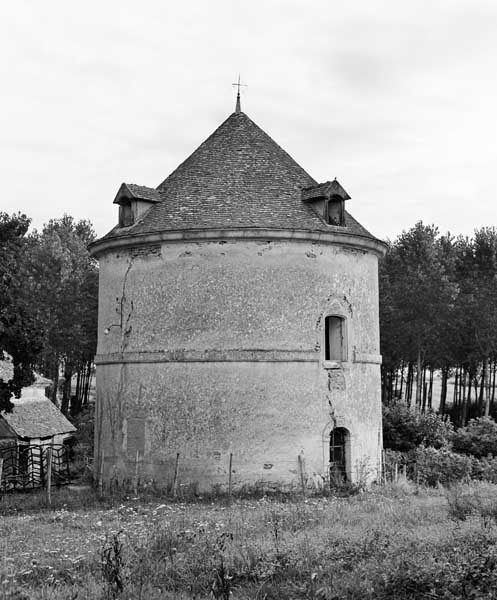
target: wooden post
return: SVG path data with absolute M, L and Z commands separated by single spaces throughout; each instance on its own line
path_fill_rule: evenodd
M 394 469 L 394 482 L 397 483 L 398 481 L 398 464 L 396 461 Z
M 0 458 L 0 493 L 1 495 L 2 485 L 2 481 L 3 465 L 4 459 L 2 458 Z
M 232 493 L 232 457 L 233 457 L 232 453 L 230 453 L 229 458 L 229 472 L 228 491 L 229 496 L 231 499 Z
M 40 485 L 42 486 L 46 485 L 44 464 L 43 453 L 43 446 L 37 446 L 39 454 L 40 476 Z M 30 473 L 28 470 L 28 476 L 30 476 L 34 486 L 36 485 L 35 476 L 35 467 L 34 452 L 35 448 L 33 447 L 31 452 L 32 460 L 33 458 Z
M 47 481 L 46 485 L 47 493 L 47 501 L 49 506 L 51 506 L 51 495 L 52 473 L 52 447 L 53 446 L 49 445 L 46 451 L 47 463 Z
M 139 452 L 138 449 L 136 453 L 135 464 L 135 468 L 134 487 L 134 495 L 137 496 L 138 494 L 138 468 L 139 456 Z
M 298 461 L 300 477 L 301 486 L 304 497 L 306 492 L 305 489 L 304 472 L 302 455 L 300 453 L 298 456 Z
M 71 479 L 70 465 L 68 447 L 67 449 L 67 445 L 64 449 L 62 456 L 63 456 L 66 466 L 67 482 L 70 483 Z
M 385 457 L 385 450 L 383 449 L 381 453 L 381 480 L 385 486 L 386 482 L 387 484 L 386 462 Z
M 174 474 L 172 491 L 173 495 L 173 497 L 177 497 L 177 485 L 178 473 L 179 461 L 180 453 L 178 452 L 176 456 L 175 467 Z

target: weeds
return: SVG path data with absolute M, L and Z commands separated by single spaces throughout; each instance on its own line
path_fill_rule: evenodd
M 457 484 L 446 490 L 446 495 L 448 503 L 448 510 L 450 518 L 457 522 L 463 522 L 472 517 L 478 518 L 485 529 L 493 524 L 497 523 L 497 499 L 495 495 L 495 486 L 490 484 L 481 482 L 482 483 L 464 484 Z
M 233 499 L 231 503 L 202 501 L 168 502 L 129 500 L 73 510 L 41 511 L 35 516 L 11 513 L 2 521 L 3 563 L 0 559 L 0 600 L 42 600 L 91 599 L 100 600 L 176 600 L 216 598 L 222 600 L 278 600 L 285 598 L 324 600 L 348 600 L 354 598 L 380 598 L 384 600 L 491 598 L 497 586 L 497 540 L 495 486 L 463 486 L 443 492 L 406 489 L 374 489 L 352 497 L 308 497 L 304 500 L 263 498 Z
M 105 587 L 106 594 L 108 598 L 115 598 L 123 592 L 126 583 L 125 566 L 125 561 L 123 555 L 123 544 L 120 539 L 121 531 L 112 535 L 110 541 L 109 539 L 101 552 L 101 557 L 102 575 Z

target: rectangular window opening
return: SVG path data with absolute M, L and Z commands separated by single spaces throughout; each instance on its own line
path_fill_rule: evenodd
M 133 225 L 133 213 L 132 208 L 130 203 L 120 205 L 119 210 L 119 225 L 122 227 L 127 227 Z
M 341 361 L 345 360 L 345 352 L 344 319 L 336 316 L 328 316 L 325 320 L 325 361 Z

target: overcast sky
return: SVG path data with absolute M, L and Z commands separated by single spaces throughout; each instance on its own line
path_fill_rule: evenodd
M 236 92 L 231 85 L 240 73 L 247 85 L 242 96 L 242 109 L 318 181 L 337 178 L 352 197 L 347 209 L 378 238 L 393 238 L 419 220 L 437 224 L 441 230 L 470 235 L 477 226 L 497 225 L 497 2 L 493 0 L 298 1 L 286 0 L 133 1 L 84 0 L 3 2 L 0 11 L 0 168 L 2 189 L 0 211 L 27 213 L 39 229 L 45 221 L 67 214 L 91 220 L 99 236 L 114 226 L 118 215 L 113 199 L 122 181 L 155 187 L 181 162 L 234 110 Z

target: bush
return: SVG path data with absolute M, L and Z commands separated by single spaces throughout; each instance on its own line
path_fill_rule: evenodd
M 485 457 L 489 455 L 497 456 L 497 424 L 491 417 L 481 417 L 470 421 L 466 427 L 462 427 L 452 434 L 452 442 L 454 451 L 479 458 Z
M 469 484 L 458 484 L 445 491 L 449 507 L 449 515 L 453 520 L 460 521 L 465 521 L 468 517 L 473 516 L 479 517 L 484 526 L 497 522 L 497 499 L 495 495 L 495 487 L 491 484 L 479 482 L 475 483 L 473 482 Z
M 416 449 L 415 457 L 417 466 L 417 481 L 422 484 L 433 486 L 440 484 L 445 485 L 464 480 L 470 480 L 473 469 L 473 461 L 471 457 L 455 453 L 451 451 L 447 448 L 437 449 L 429 447 L 420 447 Z
M 384 447 L 393 450 L 404 452 L 410 451 L 421 445 L 437 448 L 441 448 L 449 445 L 453 434 L 453 426 L 449 420 L 433 412 L 429 412 L 424 414 L 410 409 L 406 404 L 400 402 L 389 406 L 383 406 L 383 433 Z
M 493 483 L 497 483 L 497 457 L 493 457 L 489 456 L 484 458 L 479 459 L 473 458 L 472 478 L 476 480 L 480 480 L 489 482 Z

